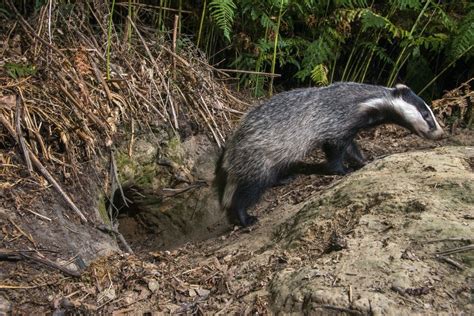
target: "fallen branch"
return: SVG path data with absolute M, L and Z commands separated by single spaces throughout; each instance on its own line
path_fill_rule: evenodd
M 126 250 L 126 252 L 132 254 L 134 253 L 130 246 L 128 244 L 123 236 L 120 232 L 105 225 L 101 224 L 102 225 L 97 226 L 97 229 L 107 233 L 112 233 L 117 236 L 117 237 L 122 244 Z
M 281 77 L 281 75 L 279 74 L 270 73 L 254 71 L 241 70 L 235 69 L 216 69 L 223 72 L 238 73 L 251 74 L 264 76 L 271 77 Z
M 474 250 L 474 245 L 466 245 L 468 246 L 464 246 L 456 248 L 452 248 L 447 250 L 441 251 L 434 253 L 437 255 L 445 255 L 452 254 L 460 252 L 471 251 L 469 250 Z
M 31 286 L 13 285 L 6 285 L 0 284 L 0 289 L 30 289 L 51 285 L 48 283 L 44 284 L 43 284 Z
M 456 261 L 453 259 L 443 256 L 436 256 L 437 259 L 445 262 L 459 269 L 460 270 L 464 270 L 464 266 L 460 263 Z
M 449 238 L 435 239 L 426 241 L 426 243 L 433 243 L 440 242 L 451 241 L 455 242 L 458 241 L 472 243 L 474 242 L 474 239 L 464 238 L 461 237 L 457 238 Z
M 207 182 L 203 181 L 197 181 L 197 182 L 186 187 L 182 188 L 175 189 L 169 188 L 165 188 L 161 189 L 161 194 L 166 197 L 172 197 L 177 195 L 199 187 L 207 186 Z
M 55 269 L 59 270 L 65 274 L 74 277 L 80 277 L 81 275 L 79 272 L 68 269 L 46 258 L 41 258 L 35 255 L 29 255 L 21 252 L 21 256 L 25 258 L 42 264 Z
M 40 263 L 49 267 L 59 270 L 65 274 L 71 276 L 76 277 L 80 277 L 80 273 L 76 271 L 71 270 L 60 265 L 46 258 L 42 258 L 34 254 L 28 254 L 33 251 L 27 250 L 26 251 L 18 250 L 0 249 L 0 260 L 8 260 L 17 261 L 26 259 L 29 260 Z M 2 288 L 11 288 L 6 286 Z
M 101 84 L 104 89 L 105 93 L 110 105 L 113 105 L 113 100 L 111 92 L 99 69 L 91 56 L 88 53 L 88 59 L 92 67 L 94 74 L 96 78 Z
M 111 158 L 111 169 L 113 178 L 112 179 L 113 183 L 116 183 L 117 187 L 119 188 L 122 199 L 126 207 L 127 206 L 128 207 L 129 206 L 127 202 L 126 197 L 121 184 L 119 178 L 117 167 L 114 155 L 114 151 L 113 150 L 110 152 Z M 111 201 L 112 203 L 113 201 L 113 199 L 115 192 L 116 191 L 112 192 Z
M 351 315 L 363 315 L 363 313 L 359 311 L 347 308 L 335 306 L 333 305 L 329 305 L 325 304 L 327 305 L 321 305 L 322 308 L 347 313 Z
M 23 236 L 29 240 L 34 247 L 35 248 L 37 248 L 37 245 L 34 240 L 31 234 L 27 234 L 19 225 L 15 223 L 11 217 L 8 217 L 8 218 L 11 223 Z

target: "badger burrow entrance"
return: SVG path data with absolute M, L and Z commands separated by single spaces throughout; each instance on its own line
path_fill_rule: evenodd
M 220 209 L 211 187 L 203 183 L 198 185 L 191 185 L 187 188 L 177 189 L 172 192 L 148 192 L 136 186 L 128 186 L 123 188 L 123 196 L 119 189 L 114 195 L 115 214 L 119 225 L 118 230 L 129 244 L 134 251 L 149 251 L 171 249 L 192 241 L 203 240 L 217 236 L 229 230 L 230 226 L 225 215 Z
M 130 141 L 125 141 L 121 149 L 116 151 L 115 158 L 118 176 L 124 194 L 118 189 L 114 195 L 115 216 L 119 225 L 118 229 L 133 249 L 157 250 L 174 248 L 189 241 L 202 240 L 219 234 L 229 229 L 226 216 L 220 209 L 217 197 L 211 184 L 213 180 L 215 163 L 219 150 L 207 136 L 198 134 L 186 137 L 164 130 L 156 130 L 137 135 L 129 152 Z

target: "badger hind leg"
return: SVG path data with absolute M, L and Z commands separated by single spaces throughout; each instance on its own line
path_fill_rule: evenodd
M 247 212 L 248 209 L 253 206 L 258 202 L 260 198 L 267 186 L 266 184 L 260 181 L 250 181 L 238 184 L 233 195 L 231 204 L 228 208 L 228 214 L 232 223 L 237 220 L 241 225 L 245 227 L 253 225 L 257 222 L 257 217 L 249 215 Z

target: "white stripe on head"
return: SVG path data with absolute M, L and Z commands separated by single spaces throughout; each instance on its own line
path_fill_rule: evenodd
M 380 110 L 381 108 L 382 107 L 387 104 L 387 100 L 384 98 L 373 98 L 375 99 L 370 99 L 359 104 L 361 113 L 362 112 L 374 109 Z
M 360 104 L 360 112 L 368 112 L 372 110 L 378 110 L 382 111 L 385 109 L 392 111 L 404 121 L 408 127 L 418 135 L 425 138 L 432 139 L 438 139 L 442 136 L 443 131 L 430 108 L 426 103 L 422 101 L 428 112 L 431 117 L 431 120 L 434 122 L 435 128 L 431 130 L 428 124 L 416 106 L 406 101 L 400 96 L 391 96 L 387 97 L 370 99 Z M 405 85 L 398 84 L 396 89 L 408 89 Z
M 392 108 L 411 125 L 417 130 L 422 130 L 427 132 L 429 130 L 429 126 L 423 118 L 421 114 L 415 106 L 405 101 L 401 97 L 396 97 L 391 100 Z
M 436 127 L 436 130 L 442 130 L 442 129 L 437 120 L 436 117 L 432 111 L 431 107 L 425 103 L 425 105 L 433 119 L 434 123 Z
M 407 102 L 401 97 L 396 97 L 391 100 L 392 108 L 408 123 L 419 136 L 430 139 L 438 139 L 442 136 L 443 132 L 429 106 L 424 102 L 423 102 L 435 126 L 434 130 L 431 130 L 427 122 L 416 106 Z

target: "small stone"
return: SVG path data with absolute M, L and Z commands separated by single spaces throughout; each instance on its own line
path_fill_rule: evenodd
M 10 315 L 10 314 L 12 307 L 11 302 L 7 300 L 7 299 L 2 296 L 0 296 L 0 315 Z
M 201 297 L 208 297 L 210 293 L 210 291 L 206 289 L 200 288 L 196 289 L 195 288 L 195 292 Z
M 148 283 L 148 287 L 151 292 L 154 293 L 159 290 L 160 286 L 158 281 L 154 280 L 149 280 Z

